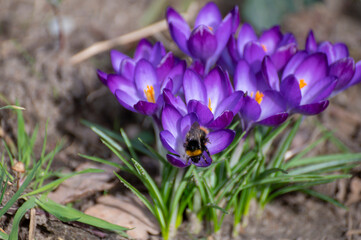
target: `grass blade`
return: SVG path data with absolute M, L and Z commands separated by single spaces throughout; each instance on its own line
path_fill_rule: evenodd
M 36 200 L 36 204 L 46 211 L 53 215 L 62 221 L 66 222 L 71 221 L 76 221 L 80 222 L 106 230 L 116 232 L 120 234 L 124 237 L 128 237 L 125 231 L 130 229 L 117 225 L 113 224 L 103 220 L 86 214 L 70 207 L 65 206 L 57 203 L 49 199 L 42 195 L 42 198 Z
M 20 222 L 23 217 L 27 211 L 35 206 L 35 197 L 32 197 L 24 203 L 22 205 L 17 211 L 14 217 L 11 232 L 9 236 L 9 240 L 16 240 L 18 239 L 19 227 Z

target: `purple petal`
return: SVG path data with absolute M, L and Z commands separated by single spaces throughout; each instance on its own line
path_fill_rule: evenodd
M 161 81 L 163 81 L 169 73 L 174 66 L 175 60 L 174 56 L 172 52 L 168 52 L 161 60 L 156 70 L 158 79 Z
M 172 105 L 166 104 L 165 105 L 163 109 L 161 119 L 162 117 L 162 125 L 164 130 L 168 130 L 176 139 L 178 135 L 179 135 L 177 127 L 178 122 L 181 118 L 182 116 L 177 109 L 175 109 Z
M 111 91 L 114 95 L 116 90 L 121 90 L 133 96 L 133 98 L 138 98 L 136 89 L 134 83 L 119 75 L 111 74 L 109 74 L 108 77 L 107 81 L 107 85 L 110 91 Z
M 342 89 L 340 90 L 345 90 L 345 89 L 350 87 L 351 86 L 352 86 L 361 82 L 361 61 L 360 61 L 356 63 L 355 72 L 354 76 L 353 77 L 347 85 Z
M 232 19 L 232 33 L 234 34 L 237 30 L 239 26 L 240 22 L 239 6 L 238 8 L 237 4 L 231 11 L 233 21 Z
M 243 99 L 244 93 L 241 91 L 237 91 L 233 93 L 221 102 L 216 109 L 214 113 L 214 117 L 216 118 L 222 113 L 227 110 L 228 110 L 232 111 L 235 116 L 237 112 L 239 112 L 241 108 L 243 103 Z
M 204 80 L 204 84 L 206 88 L 208 100 L 208 105 L 210 100 L 211 102 L 211 106 L 213 109 L 220 104 L 223 99 L 229 96 L 232 92 L 231 85 L 230 81 L 226 77 L 224 72 L 218 67 L 216 67 L 208 73 Z
M 186 68 L 186 62 L 183 60 L 182 60 L 174 67 L 173 68 L 166 77 L 172 79 L 173 83 L 173 87 L 172 90 L 173 94 L 177 94 L 179 91 L 183 83 L 183 78 L 184 72 Z
M 331 94 L 335 88 L 335 87 L 338 82 L 334 76 L 328 76 L 318 81 L 312 88 L 306 89 L 307 90 L 302 93 L 302 99 L 300 104 L 303 105 L 317 102 L 322 101 L 328 98 Z M 304 87 L 307 88 L 307 87 L 308 86 Z
M 285 112 L 287 106 L 285 102 L 283 97 L 276 91 L 274 91 L 270 90 L 272 91 L 267 91 L 263 92 L 264 96 L 262 101 L 260 104 L 261 110 L 262 108 L 260 116 L 258 120 L 261 121 L 264 119 L 269 118 L 269 117 L 279 113 Z
M 328 71 L 328 67 L 326 55 L 322 53 L 314 53 L 305 58 L 304 60 L 297 68 L 294 75 L 298 80 L 303 79 L 308 86 L 311 86 L 321 79 L 325 77 Z
M 102 71 L 98 69 L 96 72 L 97 72 L 98 79 L 105 85 L 107 85 L 107 78 L 108 74 L 104 72 L 102 72 Z
M 355 63 L 353 59 L 349 57 L 345 58 L 343 58 L 335 62 L 330 66 L 329 75 L 338 77 L 338 82 L 336 88 L 337 89 L 341 89 L 349 83 L 349 82 L 352 78 L 355 72 Z
M 207 107 L 209 106 L 204 105 L 198 101 L 196 100 L 190 100 L 187 105 L 188 113 L 189 113 L 193 112 L 196 113 L 199 120 L 199 124 L 204 126 L 205 125 L 206 125 L 211 121 L 213 120 L 213 114 L 209 108 Z
M 343 43 L 336 43 L 335 45 L 334 43 L 333 49 L 334 51 L 335 61 L 340 59 L 343 58 L 348 57 L 349 55 L 348 47 Z
M 282 38 L 282 34 L 279 26 L 275 26 L 270 29 L 263 32 L 259 39 L 259 42 L 264 46 L 267 53 L 273 53 L 278 45 Z
M 244 96 L 243 99 L 243 104 L 240 111 L 241 116 L 247 121 L 254 121 L 258 120 L 261 114 L 261 108 L 257 101 L 252 98 L 248 96 Z
M 263 59 L 266 54 L 264 50 L 260 44 L 255 42 L 250 42 L 245 46 L 244 51 L 244 59 L 250 64 L 252 71 L 256 73 L 257 72 L 259 71 L 261 67 L 261 63 Z
M 188 161 L 188 164 L 187 161 L 177 156 L 169 154 L 166 155 L 166 156 L 169 163 L 177 167 L 182 168 L 189 166 L 191 163 L 191 161 Z
M 185 115 L 187 112 L 187 107 L 183 100 L 180 97 L 180 96 L 175 97 L 170 90 L 166 89 L 164 89 L 163 94 L 164 102 L 167 104 L 173 105 L 182 115 Z
M 154 94 L 155 100 L 157 99 L 160 93 L 160 88 L 155 69 L 154 68 L 150 62 L 144 59 L 141 59 L 137 64 L 135 70 L 134 76 L 136 88 L 137 88 L 138 92 L 144 96 L 144 100 L 145 98 L 146 100 L 144 92 L 148 87 L 153 86 L 154 90 Z
M 242 90 L 243 92 L 247 92 L 249 93 L 258 91 L 257 90 L 257 81 L 255 75 L 251 69 L 248 63 L 244 60 L 240 60 L 237 65 L 236 68 L 234 76 L 234 84 L 235 90 Z
M 207 103 L 207 96 L 206 89 L 202 80 L 199 75 L 194 72 L 191 70 L 187 69 L 185 72 L 183 79 L 183 86 L 185 98 L 187 103 L 191 100 L 197 100 L 201 102 L 202 103 Z
M 281 86 L 281 91 L 280 91 L 286 102 L 289 108 L 293 108 L 299 105 L 301 101 L 302 96 L 298 81 L 293 75 L 289 75 L 288 77 L 283 80 L 282 79 Z
M 136 61 L 128 57 L 125 57 L 121 63 L 120 67 L 120 71 L 121 75 L 131 81 L 134 81 L 134 73 L 136 65 Z
M 120 73 L 120 65 L 123 59 L 128 57 L 128 56 L 116 50 L 111 50 L 110 52 L 110 56 L 112 65 L 115 72 Z
M 262 62 L 262 74 L 267 82 L 271 89 L 279 91 L 280 87 L 280 84 L 278 75 L 277 70 L 269 56 L 265 56 L 265 57 Z
M 211 58 L 207 64 L 208 64 L 208 69 L 215 64 L 224 49 L 225 49 L 232 32 L 232 23 L 233 18 L 230 12 L 224 19 L 219 26 L 215 33 L 215 34 L 217 41 L 217 48 L 214 54 Z
M 173 39 L 181 50 L 185 53 L 189 55 L 190 55 L 187 45 L 187 41 L 191 33 L 190 27 L 180 14 L 177 12 L 172 8 L 168 8 L 167 11 L 166 15 L 169 27 L 170 33 Z
M 140 101 L 134 105 L 134 109 L 138 111 L 140 113 L 146 115 L 152 115 L 157 111 L 158 107 L 159 106 L 155 103 L 150 102 L 146 101 Z
M 234 115 L 232 111 L 225 111 L 213 121 L 211 123 L 206 126 L 209 128 L 215 130 L 219 129 L 223 129 L 225 128 L 232 122 Z
M 204 62 L 210 57 L 214 54 L 217 48 L 217 39 L 216 37 L 208 27 L 204 25 L 201 25 L 194 29 L 189 38 L 187 45 L 188 48 L 193 57 L 199 59 Z
M 293 110 L 296 112 L 301 113 L 299 114 L 310 115 L 314 115 L 318 114 L 326 109 L 329 103 L 329 101 L 327 100 L 317 103 L 302 105 Z
M 289 75 L 294 74 L 297 68 L 304 60 L 308 55 L 305 51 L 299 51 L 290 59 L 285 68 L 282 75 L 282 79 L 286 78 Z
M 205 72 L 205 66 L 200 60 L 194 59 L 190 67 L 189 68 L 189 69 L 194 71 L 195 72 L 200 76 L 204 76 Z
M 155 45 L 154 45 L 150 55 L 149 60 L 153 65 L 153 66 L 157 66 L 161 61 L 161 60 L 166 53 L 165 49 L 162 43 L 160 42 L 156 42 Z
M 152 49 L 152 45 L 148 40 L 144 39 L 142 39 L 138 44 L 134 54 L 134 60 L 138 61 L 138 60 L 142 59 L 146 59 L 149 60 L 151 55 Z
M 176 147 L 176 140 L 175 138 L 169 131 L 165 130 L 161 132 L 160 133 L 160 139 L 164 147 L 165 148 L 170 152 L 176 154 L 178 153 L 175 151 Z
M 207 166 L 211 165 L 212 161 L 212 158 L 205 152 L 203 152 L 203 156 L 201 157 L 200 161 L 196 163 L 194 161 L 193 164 L 194 165 L 198 167 L 209 167 Z
M 238 52 L 240 57 L 242 57 L 244 53 L 244 49 L 247 43 L 253 41 L 257 41 L 258 39 L 256 34 L 251 25 L 247 23 L 244 23 L 241 28 L 239 34 L 238 33 L 237 46 Z
M 195 21 L 194 29 L 201 25 L 206 25 L 204 26 L 210 27 L 214 29 L 217 29 L 218 26 L 222 20 L 222 16 L 216 4 L 212 2 L 209 2 L 200 10 Z
M 136 111 L 133 106 L 140 100 L 133 95 L 128 94 L 128 93 L 121 90 L 116 90 L 115 93 L 114 93 L 119 103 L 125 108 L 131 111 L 136 112 Z
M 305 48 L 308 53 L 312 53 L 317 51 L 317 43 L 316 41 L 312 30 L 310 30 L 306 40 Z
M 284 122 L 287 118 L 288 117 L 288 113 L 280 113 L 267 118 L 261 121 L 260 121 L 256 123 L 260 125 L 271 126 L 277 126 Z
M 234 138 L 235 134 L 235 132 L 231 130 L 227 129 L 221 129 L 223 130 L 219 130 L 212 132 L 211 132 L 207 135 L 209 142 L 208 144 L 207 142 L 207 147 L 211 155 L 216 154 L 222 151 L 228 147 L 232 142 Z
M 290 44 L 283 46 L 277 49 L 271 56 L 272 61 L 278 71 L 283 69 L 289 61 L 293 55 L 297 52 L 297 45 L 294 43 L 290 43 Z

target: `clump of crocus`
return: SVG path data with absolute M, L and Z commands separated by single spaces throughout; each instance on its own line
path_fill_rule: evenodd
M 298 49 L 295 37 L 290 33 L 283 34 L 278 25 L 264 31 L 258 37 L 250 24 L 244 23 L 236 34 L 239 23 L 239 15 L 237 6 L 223 18 L 217 6 L 211 2 L 202 7 L 192 29 L 174 8 L 168 8 L 166 15 L 170 33 L 174 41 L 183 52 L 193 59 L 189 67 L 186 62 L 175 57 L 172 52 L 167 52 L 162 43 L 158 42 L 153 45 L 148 40 L 141 40 L 136 50 L 133 59 L 113 49 L 110 54 L 114 73 L 109 74 L 98 70 L 98 77 L 117 98 L 121 105 L 131 111 L 152 116 L 160 128 L 160 139 L 164 147 L 170 152 L 167 156 L 168 161 L 176 167 L 185 167 L 193 164 L 199 167 L 208 167 L 212 162 L 211 156 L 227 148 L 233 140 L 236 132 L 228 128 L 235 117 L 240 116 L 240 124 L 236 131 L 249 133 L 255 125 L 278 126 L 293 114 L 315 115 L 325 110 L 328 106 L 330 97 L 361 81 L 361 61 L 356 63 L 350 56 L 346 45 L 342 43 L 333 44 L 327 41 L 317 43 L 311 30 L 308 36 L 304 50 Z

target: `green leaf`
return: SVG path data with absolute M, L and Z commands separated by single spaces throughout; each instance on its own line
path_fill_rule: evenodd
M 0 231 L 0 239 L 8 240 L 9 239 L 9 235 Z
M 277 172 L 281 172 L 285 174 L 288 174 L 288 172 L 280 168 L 270 168 L 272 169 L 268 169 L 259 174 L 255 179 L 255 180 L 259 180 L 264 178 L 273 173 Z
M 340 160 L 341 161 L 346 160 L 344 161 L 350 160 L 350 162 L 354 161 L 352 160 L 361 161 L 361 153 L 347 153 L 345 154 L 336 154 L 320 156 L 306 158 L 298 159 L 291 159 L 285 164 L 285 168 L 287 169 L 306 165 L 321 163 L 326 163 L 328 162 Z
M 225 214 L 229 214 L 229 212 L 223 208 L 213 203 L 208 203 L 207 206 L 214 208 L 221 211 L 221 212 Z
M 316 197 L 320 199 L 331 203 L 335 205 L 336 206 L 340 207 L 344 209 L 347 209 L 347 207 L 335 199 L 330 197 L 326 195 L 315 191 L 310 189 L 304 189 L 300 191 L 315 197 Z
M 117 168 L 122 171 L 131 172 L 129 173 L 133 172 L 131 171 L 127 168 L 117 163 L 111 161 L 96 157 L 92 156 L 85 155 L 81 154 L 77 154 L 80 156 L 86 159 L 91 160 L 95 162 L 101 163 L 104 164 Z
M 27 110 L 24 108 L 19 106 L 13 105 L 8 105 L 6 106 L 0 107 L 0 110 L 6 109 L 19 110 Z
M 24 203 L 22 205 L 17 211 L 14 217 L 11 232 L 9 236 L 9 240 L 16 240 L 18 239 L 19 227 L 20 222 L 23 217 L 27 211 L 35 206 L 35 197 L 32 197 Z
M 168 161 L 156 151 L 146 143 L 140 138 L 137 139 L 147 148 L 145 149 L 149 150 L 153 155 L 154 156 L 148 155 L 148 156 L 156 158 L 160 160 L 161 160 L 161 162 L 165 165 L 169 165 Z
M 117 225 L 113 224 L 103 220 L 86 214 L 70 207 L 65 206 L 57 203 L 49 199 L 42 195 L 42 198 L 36 200 L 36 203 L 47 212 L 55 216 L 60 220 L 65 222 L 72 221 L 76 221 L 80 222 L 106 230 L 116 232 L 120 234 L 124 237 L 128 237 L 125 231 L 130 229 Z

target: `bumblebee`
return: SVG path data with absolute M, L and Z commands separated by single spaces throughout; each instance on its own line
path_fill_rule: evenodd
M 187 159 L 187 164 L 190 158 L 190 160 L 195 163 L 197 163 L 201 160 L 201 156 L 207 163 L 206 158 L 203 154 L 204 150 L 210 157 L 210 154 L 206 146 L 206 145 L 209 141 L 207 137 L 208 131 L 208 130 L 200 126 L 198 122 L 196 122 L 192 124 L 192 125 L 186 136 L 186 139 L 184 144 L 183 145 L 185 149 L 188 158 Z

